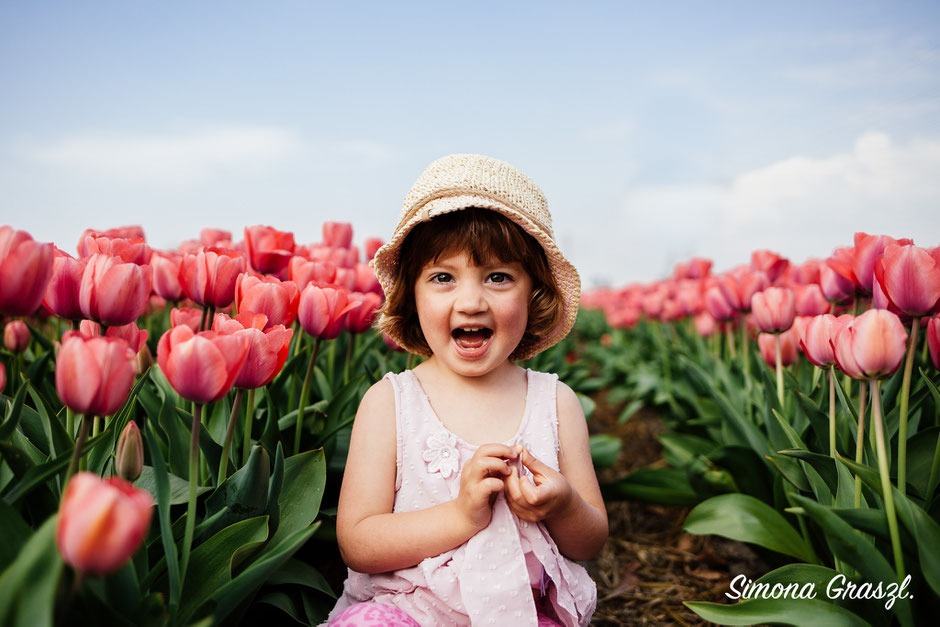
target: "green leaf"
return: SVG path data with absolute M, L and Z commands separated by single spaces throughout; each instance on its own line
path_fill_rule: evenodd
M 621 424 L 625 423 L 640 409 L 644 406 L 642 399 L 634 399 L 622 410 L 618 418 L 618 423 Z
M 815 469 L 819 476 L 823 479 L 830 490 L 834 490 L 838 483 L 838 477 L 836 468 L 837 462 L 832 457 L 811 452 L 804 449 L 788 449 L 779 451 L 780 454 L 798 459 L 808 463 Z
M 804 470 L 799 461 L 791 457 L 777 453 L 772 453 L 765 456 L 777 470 L 783 478 L 799 490 L 807 492 L 811 491 L 812 487 L 807 478 Z
M 306 562 L 295 559 L 290 559 L 281 566 L 267 581 L 267 585 L 301 585 L 321 592 L 335 599 L 337 596 L 324 576 L 315 568 Z
M 622 445 L 620 438 L 607 434 L 594 434 L 589 437 L 590 450 L 593 463 L 596 468 L 606 468 L 612 466 L 618 459 Z
M 0 624 L 12 627 L 31 627 L 52 626 L 57 584 L 64 567 L 55 544 L 55 532 L 57 516 L 53 515 L 37 530 L 23 547 L 16 559 L 0 576 Z
M 215 520 L 209 528 L 202 530 L 202 534 L 212 534 L 238 521 L 259 516 L 265 513 L 270 475 L 270 459 L 265 450 L 257 444 L 252 449 L 247 463 L 218 486 L 205 502 L 206 516 L 208 518 L 224 510 L 224 514 Z
M 695 507 L 689 514 L 684 525 L 685 531 L 696 534 L 713 534 L 743 542 L 756 544 L 777 552 L 794 557 L 807 562 L 817 562 L 816 558 L 812 550 L 781 514 L 762 501 L 744 494 L 725 494 L 711 498 Z
M 671 465 L 675 467 L 682 467 L 690 463 L 700 455 L 708 456 L 716 447 L 714 442 L 691 434 L 671 433 L 665 433 L 658 436 L 658 440 L 663 444 L 664 454 Z
M 907 482 L 909 488 L 913 488 L 913 492 L 922 497 L 932 494 L 934 486 L 928 486 L 934 456 L 937 446 L 937 441 L 940 436 L 940 427 L 931 427 L 921 430 L 908 439 L 907 458 Z
M 873 583 L 882 582 L 886 585 L 896 581 L 895 571 L 885 558 L 860 531 L 856 530 L 831 510 L 810 499 L 797 495 L 791 495 L 795 504 L 803 507 L 808 515 L 822 528 L 833 554 L 838 558 L 858 570 L 864 580 Z M 903 626 L 913 625 L 910 600 L 898 598 L 892 610 Z
M 576 393 L 581 405 L 584 415 L 586 419 L 590 419 L 596 409 L 596 405 L 595 401 L 586 395 L 580 393 Z
M 176 505 L 188 502 L 189 481 L 172 474 L 166 473 L 169 489 L 169 505 Z M 141 489 L 148 491 L 154 498 L 155 502 L 157 501 L 158 491 L 156 473 L 154 467 L 145 465 L 140 477 L 134 482 L 135 486 Z M 197 486 L 197 496 L 212 490 L 210 486 Z
M 160 528 L 160 539 L 164 549 L 169 585 L 169 604 L 171 616 L 174 616 L 179 606 L 181 589 L 179 558 L 173 535 L 170 517 L 171 503 L 170 483 L 164 458 L 155 434 L 155 428 L 153 420 L 147 422 L 149 437 L 143 437 L 153 464 L 153 471 L 157 508 L 157 516 Z
M 709 461 L 716 466 L 727 469 L 734 479 L 739 491 L 748 494 L 768 503 L 773 503 L 773 488 L 774 478 L 771 470 L 765 462 L 756 452 L 749 448 L 737 446 L 722 446 L 714 450 L 706 456 Z
M 685 602 L 684 604 L 707 621 L 724 625 L 745 625 L 764 624 L 793 625 L 799 627 L 806 625 L 825 625 L 829 627 L 870 627 L 869 623 L 848 610 L 834 604 L 817 599 L 798 599 L 788 598 L 772 599 L 754 598 L 732 605 L 704 602 Z
M 263 543 L 268 533 L 266 515 L 238 522 L 220 531 L 193 550 L 184 586 L 179 621 L 184 624 L 188 623 L 198 609 L 225 584 L 232 580 L 232 567 L 242 551 L 249 550 Z
M 24 384 L 19 387 L 13 399 L 13 403 L 8 406 L 8 410 L 2 426 L 0 426 L 0 441 L 4 441 L 11 437 L 19 422 L 27 390 L 27 386 Z
M 20 549 L 29 539 L 32 535 L 33 531 L 16 510 L 5 502 L 0 501 L 0 527 L 3 531 L 3 540 L 0 544 L 0 572 L 7 568 L 15 559 Z
M 188 481 L 189 466 L 190 424 L 186 424 L 184 420 L 177 412 L 172 397 L 168 396 L 164 399 L 159 416 L 159 423 L 167 437 L 168 445 L 168 471 Z
M 289 457 L 285 461 L 284 479 L 278 503 L 280 520 L 278 528 L 275 534 L 262 550 L 262 556 L 272 550 L 285 538 L 309 526 L 315 520 L 318 513 L 326 482 L 326 461 L 322 448 Z
M 634 500 L 657 504 L 687 506 L 696 504 L 701 500 L 690 484 L 688 476 L 684 470 L 671 468 L 642 468 L 614 482 L 601 485 L 602 494 L 606 500 Z
M 47 444 L 46 450 L 50 456 L 54 456 L 58 453 L 72 448 L 72 441 L 58 417 L 55 409 L 51 402 L 38 390 L 31 383 L 27 382 L 28 391 L 37 408 L 38 414 L 42 421 L 42 426 Z

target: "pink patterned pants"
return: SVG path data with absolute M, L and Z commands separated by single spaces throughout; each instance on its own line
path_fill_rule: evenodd
M 346 608 L 329 622 L 329 627 L 421 627 L 416 621 L 399 608 L 389 605 L 372 602 L 356 604 Z M 560 627 L 560 623 L 539 612 L 538 617 L 538 627 Z

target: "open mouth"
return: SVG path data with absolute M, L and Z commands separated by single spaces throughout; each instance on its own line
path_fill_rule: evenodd
M 492 330 L 486 327 L 464 327 L 452 330 L 452 336 L 459 347 L 469 350 L 481 348 L 490 338 L 493 334 Z

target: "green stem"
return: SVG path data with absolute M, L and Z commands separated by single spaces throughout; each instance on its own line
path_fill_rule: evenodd
M 926 502 L 930 503 L 932 499 L 934 490 L 938 477 L 940 474 L 940 434 L 938 434 L 937 443 L 936 445 L 928 483 L 928 492 L 926 496 Z
M 251 433 L 254 416 L 254 403 L 255 389 L 250 389 L 248 393 L 243 439 L 242 456 L 242 464 L 246 463 L 250 453 L 251 443 Z
M 244 388 L 236 388 L 236 392 L 225 436 L 223 448 L 218 472 L 217 485 L 221 483 L 227 476 L 228 461 L 235 429 L 243 396 Z
M 866 381 L 860 381 L 860 391 L 856 445 L 856 451 L 855 462 L 861 464 L 863 459 L 865 430 L 866 402 Z M 861 480 L 856 474 L 854 506 L 859 509 L 861 503 Z
M 775 347 L 776 367 L 777 395 L 781 410 L 783 413 L 784 401 L 783 370 L 782 363 L 782 354 L 780 334 L 774 334 L 775 342 Z
M 350 367 L 353 357 L 357 334 L 350 332 L 349 335 L 349 341 L 347 345 L 347 349 L 346 360 L 344 368 L 344 385 L 348 384 L 350 375 Z
M 405 369 L 408 370 L 412 369 L 412 368 L 414 364 L 415 354 L 409 352 L 406 362 Z
M 316 358 L 320 347 L 321 338 L 316 338 L 311 354 L 301 391 L 301 392 L 295 428 L 294 454 L 298 454 L 300 450 L 301 439 L 304 413 L 311 379 L 315 365 Z
M 828 368 L 829 388 L 829 429 L 830 451 L 830 456 L 835 458 L 836 452 L 836 428 L 835 405 L 835 379 L 832 366 Z M 860 416 L 860 425 L 862 420 Z
M 725 335 L 727 340 L 728 352 L 731 359 L 736 359 L 736 354 L 734 337 L 734 333 L 731 325 L 729 324 L 725 329 Z
M 201 424 L 201 418 L 202 404 L 195 404 L 192 421 L 189 467 L 189 487 L 187 513 L 180 566 L 180 585 L 182 590 L 188 565 L 195 525 L 197 486 L 199 474 L 199 435 Z
M 63 486 L 67 486 L 70 479 L 77 471 L 83 448 L 88 436 L 90 421 L 88 415 L 83 415 L 81 424 L 78 436 L 76 440 Z
M 898 581 L 902 581 L 904 577 L 904 568 L 894 501 L 893 487 L 890 481 L 882 419 L 882 411 L 880 395 L 880 384 L 879 380 L 872 380 L 872 410 L 876 441 L 876 447 L 879 471 L 895 565 Z
M 899 416 L 898 445 L 898 490 L 902 496 L 906 494 L 906 465 L 907 431 L 909 397 L 913 364 L 919 325 L 920 317 L 914 315 L 902 381 Z
M 750 369 L 749 346 L 749 342 L 746 316 L 741 316 L 741 326 L 742 346 L 741 353 L 743 361 L 743 368 L 745 387 L 745 409 L 746 417 L 751 421 L 751 386 Z

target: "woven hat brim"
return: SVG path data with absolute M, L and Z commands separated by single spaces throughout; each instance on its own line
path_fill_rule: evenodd
M 493 210 L 512 220 L 540 243 L 545 253 L 563 305 L 562 319 L 553 331 L 528 348 L 524 353 L 517 355 L 515 359 L 527 359 L 561 341 L 570 331 L 576 319 L 580 302 L 580 278 L 575 268 L 561 252 L 550 234 L 519 210 L 490 197 L 472 194 L 459 194 L 435 199 L 424 205 L 423 211 L 415 214 L 399 225 L 391 239 L 377 251 L 371 263 L 376 276 L 387 297 L 395 290 L 394 279 L 401 244 L 410 231 L 418 224 L 436 216 L 473 207 Z M 408 350 L 416 352 L 400 338 L 393 335 L 391 339 Z

